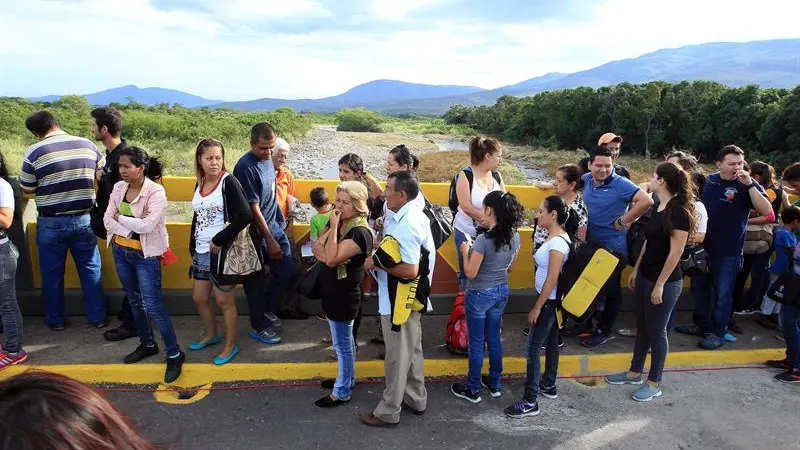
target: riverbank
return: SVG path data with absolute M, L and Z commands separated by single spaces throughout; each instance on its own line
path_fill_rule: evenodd
M 337 132 L 334 126 L 318 126 L 292 145 L 292 153 L 286 164 L 298 178 L 338 179 L 338 159 L 348 153 L 358 154 L 364 161 L 365 171 L 379 179 L 385 179 L 386 158 L 389 150 L 397 145 L 404 144 L 416 155 L 422 157 L 427 154 L 446 151 L 447 158 L 455 158 L 458 153 L 452 151 L 468 151 L 467 143 L 468 137 L 436 134 L 426 135 L 403 133 L 369 133 Z M 535 162 L 515 158 L 505 160 L 521 171 L 518 181 L 528 184 L 551 180 L 552 176 L 546 169 Z M 427 179 L 422 181 L 437 182 L 447 182 L 454 174 L 425 174 L 427 178 L 434 177 L 442 179 Z M 510 154 L 523 154 L 518 150 L 509 149 Z

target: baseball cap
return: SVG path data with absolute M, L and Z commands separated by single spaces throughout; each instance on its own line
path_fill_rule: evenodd
M 598 145 L 605 145 L 612 142 L 622 142 L 622 137 L 613 133 L 609 132 L 604 134 L 600 137 L 598 141 Z

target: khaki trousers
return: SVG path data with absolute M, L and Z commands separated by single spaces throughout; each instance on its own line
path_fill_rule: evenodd
M 381 321 L 386 352 L 385 359 L 385 376 L 386 384 L 382 400 L 373 412 L 374 416 L 388 423 L 398 423 L 400 419 L 401 406 L 403 402 L 415 410 L 424 411 L 427 406 L 427 393 L 424 383 L 424 359 L 422 346 L 421 319 L 421 314 L 413 311 L 408 321 L 402 325 L 399 332 L 392 331 L 391 315 L 381 315 Z

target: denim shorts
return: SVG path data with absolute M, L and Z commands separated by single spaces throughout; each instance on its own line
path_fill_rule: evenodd
M 211 252 L 205 253 L 195 253 L 192 260 L 192 264 L 189 269 L 189 277 L 196 280 L 210 281 Z

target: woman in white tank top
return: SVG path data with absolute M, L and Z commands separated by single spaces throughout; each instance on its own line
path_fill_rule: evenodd
M 497 170 L 502 159 L 502 145 L 495 139 L 483 136 L 474 136 L 469 143 L 471 165 L 459 174 L 456 188 L 456 192 L 459 203 L 458 210 L 454 218 L 454 236 L 456 248 L 460 246 L 462 242 L 474 240 L 477 236 L 484 220 L 483 199 L 489 192 L 498 191 L 507 192 L 502 178 Z M 458 256 L 459 270 L 458 278 L 462 289 L 466 287 L 466 278 L 464 274 L 462 258 L 460 252 Z M 472 174 L 472 184 L 468 181 Z

